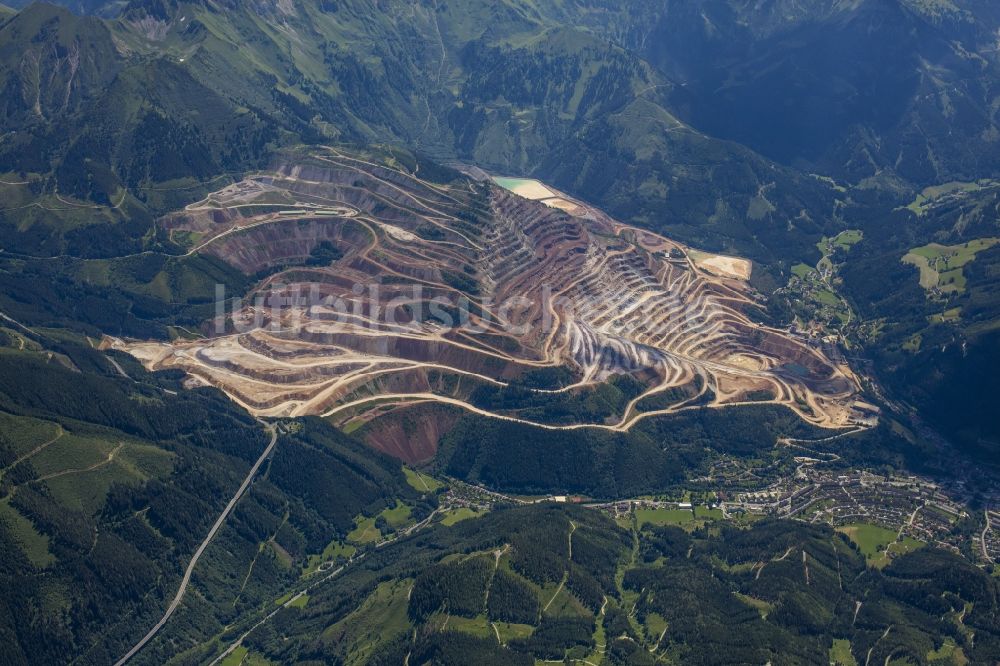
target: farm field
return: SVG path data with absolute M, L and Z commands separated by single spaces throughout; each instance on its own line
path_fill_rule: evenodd
M 897 540 L 898 532 L 871 524 L 853 524 L 836 529 L 847 535 L 859 548 L 869 563 L 878 568 L 882 568 L 889 564 L 894 557 L 917 550 L 925 545 L 922 541 L 906 536 Z
M 853 524 L 837 529 L 846 535 L 857 544 L 863 555 L 869 559 L 873 559 L 895 541 L 897 536 L 895 531 L 869 524 Z
M 722 509 L 716 508 L 710 508 L 706 506 L 699 505 L 694 507 L 694 514 L 696 519 L 703 520 L 722 520 L 724 517 Z
M 380 530 L 375 527 L 375 518 L 369 517 L 364 517 L 357 520 L 355 529 L 348 533 L 346 538 L 348 542 L 361 545 L 378 541 L 382 536 Z
M 534 631 L 534 627 L 530 625 L 504 622 L 494 622 L 492 626 L 495 626 L 500 637 L 500 642 L 505 645 L 514 639 L 520 639 L 527 638 Z
M 410 522 L 411 507 L 398 501 L 394 507 L 383 510 L 378 516 L 372 517 L 359 516 L 355 522 L 355 527 L 346 537 L 348 542 L 355 544 L 366 544 L 379 541 L 384 535 L 376 524 L 381 519 L 385 520 L 388 527 L 394 530 L 399 528 Z
M 455 615 L 446 615 L 441 618 L 441 626 L 446 626 L 448 630 L 461 632 L 482 638 L 492 638 L 496 641 L 494 630 L 485 615 L 480 615 L 474 618 L 468 618 Z M 438 618 L 432 617 L 430 622 L 435 622 Z
M 914 551 L 925 546 L 924 542 L 918 540 L 908 536 L 904 536 L 901 540 L 890 543 L 886 549 L 877 557 L 873 560 L 874 565 L 879 568 L 883 568 L 891 562 L 892 558 Z
M 413 488 L 419 492 L 425 492 L 432 493 L 441 488 L 443 484 L 432 477 L 422 473 L 407 466 L 404 466 L 403 470 L 408 484 Z
M 342 646 L 345 654 L 349 656 L 349 663 L 363 663 L 368 657 L 374 645 L 402 634 L 408 630 L 407 607 L 408 596 L 413 584 L 410 578 L 380 583 L 358 608 L 346 617 L 324 630 L 321 635 L 322 639 Z
M 637 523 L 640 528 L 645 524 L 660 525 L 681 525 L 695 521 L 695 514 L 689 509 L 668 509 L 658 508 L 656 509 L 636 509 L 635 514 Z
M 824 238 L 816 244 L 822 255 L 829 255 L 836 249 L 847 251 L 848 250 L 863 239 L 864 235 L 860 230 L 850 229 L 841 232 L 837 235 L 831 238 Z
M 927 660 L 932 663 L 952 664 L 955 666 L 963 666 L 969 662 L 961 647 L 958 646 L 952 638 L 948 638 L 943 643 L 940 648 L 930 651 L 927 655 Z
M 974 182 L 954 181 L 924 188 L 906 208 L 920 217 L 925 214 L 929 205 L 946 196 L 974 192 L 995 184 L 989 180 Z
M 483 514 L 466 507 L 462 507 L 446 512 L 445 517 L 440 521 L 442 525 L 448 526 L 452 526 L 464 520 L 477 517 Z
M 857 662 L 851 651 L 851 642 L 846 639 L 834 639 L 830 652 L 830 663 L 836 666 L 857 666 Z
M 946 246 L 934 243 L 913 249 L 903 257 L 902 262 L 918 267 L 920 274 L 920 286 L 929 292 L 942 294 L 953 293 L 962 293 L 965 289 L 966 281 L 962 270 L 965 265 L 974 260 L 978 253 L 1000 243 L 999 238 L 981 238 L 957 245 Z
M 798 277 L 803 279 L 807 277 L 811 274 L 815 272 L 815 268 L 812 267 L 807 264 L 803 263 L 797 263 L 792 268 L 792 273 Z
M 221 666 L 241 666 L 244 662 L 248 655 L 249 651 L 246 647 L 240 646 L 220 662 Z
M 928 320 L 932 323 L 944 323 L 960 321 L 962 308 L 960 307 L 954 307 L 956 308 L 951 308 L 939 314 L 931 315 Z
M 339 559 L 347 559 L 353 556 L 357 550 L 353 545 L 334 540 L 329 543 L 320 554 L 315 554 L 310 556 L 304 569 L 306 573 L 315 571 L 322 563 L 331 561 L 335 562 Z

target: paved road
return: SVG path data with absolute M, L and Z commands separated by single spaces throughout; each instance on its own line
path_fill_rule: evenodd
M 257 460 L 240 486 L 193 555 L 184 574 L 178 591 L 162 617 L 152 629 L 114 665 L 121 666 L 138 653 L 163 627 L 180 604 L 189 584 L 194 569 L 199 559 L 238 502 L 250 485 L 254 477 L 263 463 L 271 453 L 277 441 L 278 433 L 274 425 L 269 424 L 265 426 L 271 434 L 271 439 L 261 456 Z

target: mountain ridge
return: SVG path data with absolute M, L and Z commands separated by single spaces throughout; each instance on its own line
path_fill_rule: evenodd
M 593 187 L 599 199 L 621 216 L 674 221 L 675 231 L 701 241 L 720 236 L 726 245 L 766 257 L 768 242 L 776 242 L 780 214 L 796 220 L 807 209 L 806 233 L 831 224 L 832 192 L 824 185 L 767 162 L 734 145 L 716 141 L 688 129 L 658 102 L 660 87 L 668 85 L 639 60 L 588 32 L 569 28 L 554 36 L 516 12 L 506 18 L 511 30 L 534 30 L 528 35 L 546 35 L 546 41 L 509 46 L 468 30 L 466 17 L 449 17 L 457 42 L 449 52 L 434 53 L 436 39 L 370 21 L 357 25 L 360 15 L 342 7 L 332 15 L 303 3 L 300 16 L 281 17 L 301 42 L 315 44 L 320 26 L 330 37 L 361 29 L 345 42 L 317 40 L 323 48 L 288 51 L 280 34 L 252 11 L 232 14 L 211 9 L 216 4 L 132 5 L 113 27 L 117 50 L 104 56 L 122 70 L 113 85 L 137 85 L 126 97 L 149 96 L 157 115 L 170 120 L 162 130 L 167 140 L 155 148 L 202 178 L 238 167 L 254 166 L 266 151 L 297 136 L 305 140 L 390 141 L 414 145 L 433 154 L 472 159 L 494 169 L 551 176 L 555 185 L 574 192 Z M 97 203 L 117 202 L 122 184 L 145 187 L 152 183 L 113 153 L 92 164 L 65 167 L 60 190 Z M 622 172 L 624 182 L 610 192 L 593 176 L 575 177 L 543 159 L 548 154 L 585 152 L 600 160 L 610 149 L 633 167 Z M 756 191 L 774 181 L 781 193 L 775 214 L 763 213 L 771 228 L 763 244 L 748 242 L 752 232 L 739 220 Z M 212 117 L 190 115 L 171 96 L 217 99 L 218 115 L 248 126 L 258 137 L 248 146 L 208 124 Z M 727 205 L 713 198 L 698 206 L 691 195 L 711 193 L 717 172 L 743 183 L 732 191 L 738 200 Z M 97 107 L 129 108 L 107 98 L 69 122 L 62 134 L 79 135 L 98 125 Z M 510 67 L 534 66 L 533 81 L 496 78 L 496 59 Z M 658 149 L 639 148 L 647 132 L 627 129 L 646 115 L 654 119 L 646 130 L 660 136 Z M 22 143 L 12 145 L 0 168 L 24 172 Z M 121 119 L 111 133 L 128 137 L 143 117 L 135 115 Z M 710 160 L 707 168 L 687 168 L 668 153 Z M 132 146 L 133 159 L 147 162 L 154 147 Z M 404 37 L 424 45 L 405 54 L 397 45 Z M 255 42 L 257 56 L 245 58 L 239 44 Z M 64 164 L 73 146 L 53 148 Z M 220 154 L 219 142 L 235 143 L 239 148 Z M 744 162 L 743 170 L 727 171 L 726 161 Z M 408 92 L 430 89 L 426 99 L 408 97 Z M 716 224 L 712 234 L 698 232 L 697 225 Z M 642 179 L 652 184 L 647 191 L 633 186 Z M 428 25 L 430 35 L 439 22 L 436 16 Z M 554 70 L 570 73 L 550 81 Z M 437 72 L 429 82 L 421 70 Z M 662 196 L 676 187 L 676 196 Z M 88 188 L 70 186 L 86 181 Z M 446 90 L 457 83 L 457 94 Z

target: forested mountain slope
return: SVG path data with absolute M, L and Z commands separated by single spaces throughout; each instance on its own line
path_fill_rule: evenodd
M 997 96 L 996 8 L 985 2 L 890 1 L 745 3 L 722 0 L 697 3 L 667 2 L 646 33 L 631 37 L 638 53 L 674 80 L 686 83 L 671 95 L 670 101 L 684 119 L 708 133 L 739 141 L 782 163 L 796 164 L 854 182 L 872 178 L 889 187 L 894 178 L 920 186 L 978 177 L 997 171 L 997 120 L 993 101 Z
M 14 328 L 0 331 L 0 522 L 4 556 L 0 573 L 5 592 L 0 599 L 0 633 L 3 637 L 5 663 L 113 663 L 155 623 L 176 591 L 185 566 L 270 440 L 265 428 L 212 389 L 185 390 L 175 378 L 150 376 L 124 356 L 112 362 L 82 340 Z M 174 619 L 176 625 L 195 623 L 202 630 L 278 594 L 284 585 L 297 578 L 309 555 L 321 552 L 330 539 L 350 533 L 359 514 L 374 516 L 402 498 L 425 512 L 398 465 L 319 422 L 303 422 L 280 430 L 275 450 L 198 565 L 188 599 Z M 237 569 L 247 573 L 227 605 L 216 607 L 209 602 L 217 589 L 230 589 Z
M 439 526 L 377 552 L 351 566 L 336 580 L 313 588 L 304 604 L 286 608 L 246 633 L 243 625 L 184 656 L 188 661 L 207 661 L 227 648 L 243 658 L 289 663 L 400 664 L 531 664 L 538 660 L 624 664 L 682 663 L 687 664 L 799 664 L 902 661 L 926 663 L 930 654 L 985 663 L 998 658 L 997 582 L 955 556 L 937 551 L 921 551 L 902 557 L 883 570 L 865 569 L 864 559 L 845 537 L 827 529 L 784 523 L 764 523 L 745 529 L 722 526 L 688 532 L 674 526 L 618 524 L 591 510 L 543 505 L 497 510 L 482 518 Z
M 712 139 L 681 123 L 664 103 L 672 83 L 638 56 L 591 29 L 567 27 L 563 11 L 551 17 L 516 3 L 485 3 L 469 8 L 402 3 L 376 6 L 361 0 L 329 6 L 304 2 L 291 5 L 135 2 L 114 23 L 104 24 L 37 3 L 24 11 L 0 31 L 7 95 L 6 122 L 22 130 L 0 145 L 0 167 L 31 183 L 10 194 L 25 205 L 41 197 L 42 209 L 28 211 L 31 233 L 7 234 L 7 245 L 34 254 L 84 251 L 63 236 L 87 203 L 105 206 L 101 214 L 134 222 L 136 228 L 119 230 L 131 243 L 140 243 L 140 219 L 146 211 L 160 212 L 197 190 L 197 182 L 257 165 L 264 152 L 288 141 L 396 141 L 442 158 L 469 160 L 500 171 L 540 174 L 559 186 L 607 206 L 615 214 L 718 247 L 735 247 L 759 257 L 774 258 L 787 246 L 807 247 L 809 237 L 834 228 L 832 191 L 827 184 L 778 166 L 737 145 Z M 31 78 L 36 63 L 48 71 L 65 71 L 62 77 Z M 70 205 L 55 196 L 72 197 Z

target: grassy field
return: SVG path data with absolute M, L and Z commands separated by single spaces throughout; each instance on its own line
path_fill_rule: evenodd
M 824 289 L 822 290 L 817 290 L 814 295 L 821 304 L 832 307 L 836 307 L 842 304 L 837 295 L 831 291 Z
M 825 237 L 817 243 L 818 250 L 824 255 L 831 254 L 834 250 L 839 249 L 846 251 L 863 239 L 863 233 L 859 230 L 846 230 L 831 238 Z
M 394 528 L 398 528 L 410 522 L 411 518 L 411 507 L 403 503 L 397 501 L 396 507 L 384 510 L 380 515 L 385 518 L 389 525 Z
M 663 525 L 678 525 L 688 523 L 694 520 L 694 513 L 688 509 L 637 509 L 635 512 L 638 525 L 640 529 L 644 524 Z
M 186 248 L 194 247 L 200 243 L 204 238 L 205 234 L 201 232 L 186 230 L 177 230 L 175 229 L 170 231 L 170 239 L 174 242 Z
M 29 453 L 36 448 L 50 441 L 62 432 L 61 428 L 55 423 L 29 417 L 12 415 L 0 411 L 0 430 L 16 455 L 20 457 Z
M 337 540 L 333 540 L 326 546 L 321 554 L 310 556 L 304 571 L 307 572 L 315 571 L 320 564 L 327 561 L 333 561 L 339 558 L 349 559 L 356 551 L 355 547 Z
M 766 618 L 769 613 L 773 608 L 773 604 L 764 600 L 748 595 L 736 592 L 734 595 L 743 602 L 757 610 L 762 618 Z
M 717 508 L 713 509 L 706 506 L 698 506 L 694 507 L 694 514 L 696 519 L 703 520 L 722 520 L 724 517 L 722 510 Z
M 791 267 L 792 273 L 802 279 L 804 279 L 816 271 L 814 268 L 804 263 L 799 263 Z
M 483 638 L 493 638 L 495 641 L 496 635 L 485 615 L 481 615 L 474 618 L 467 618 L 451 615 L 447 620 L 447 629 L 450 631 L 457 631 L 474 635 Z
M 894 557 L 910 552 L 924 546 L 924 542 L 906 536 L 897 541 L 897 531 L 869 524 L 853 524 L 837 529 L 856 543 L 870 565 L 880 568 L 887 566 Z
M 240 666 L 250 651 L 245 647 L 239 646 L 231 652 L 227 657 L 220 662 L 221 666 Z
M 356 520 L 355 529 L 348 533 L 347 540 L 352 543 L 361 544 L 372 543 L 378 541 L 381 537 L 381 531 L 374 526 L 375 521 L 375 517 L 361 517 Z
M 351 434 L 355 432 L 365 425 L 366 421 L 360 418 L 354 418 L 345 424 L 341 429 L 346 434 Z
M 409 624 L 407 616 L 408 595 L 412 585 L 412 579 L 381 582 L 362 604 L 348 616 L 324 630 L 320 639 L 327 644 L 337 644 L 347 657 L 346 663 L 364 663 L 374 648 L 383 643 L 409 631 Z
M 929 318 L 930 323 L 936 324 L 960 321 L 962 308 L 960 307 L 954 307 L 956 308 L 951 308 L 939 314 L 931 315 Z
M 307 605 L 310 598 L 308 594 L 303 594 L 290 603 L 288 606 L 298 608 L 303 608 Z
M 905 536 L 902 540 L 889 544 L 885 551 L 875 558 L 872 563 L 878 568 L 882 568 L 888 565 L 894 557 L 916 550 L 924 546 L 924 542 Z
M 966 281 L 962 269 L 967 264 L 974 260 L 978 253 L 1000 243 L 1000 238 L 989 238 L 977 239 L 961 244 L 948 246 L 934 243 L 912 249 L 903 257 L 902 262 L 918 267 L 920 273 L 919 284 L 926 290 L 936 289 L 945 293 L 960 293 L 965 290 Z
M 409 485 L 419 492 L 426 492 L 430 493 L 434 492 L 443 486 L 443 484 L 431 477 L 411 468 L 404 466 L 403 470 Z
M 926 211 L 926 205 L 936 199 L 944 195 L 959 192 L 971 192 L 978 191 L 982 187 L 979 183 L 969 182 L 952 181 L 951 182 L 925 188 L 915 198 L 906 208 L 918 216 L 922 216 Z
M 441 525 L 450 526 L 467 519 L 474 518 L 484 514 L 482 512 L 478 512 L 466 507 L 462 507 L 448 511 L 445 516 L 441 521 Z
M 867 524 L 852 524 L 837 529 L 846 535 L 857 544 L 862 553 L 870 561 L 875 558 L 892 543 L 897 539 L 897 532 L 879 526 Z
M 557 595 L 553 598 L 553 594 L 558 586 L 557 584 L 552 586 L 550 593 L 549 588 L 545 590 L 546 595 L 542 603 L 543 609 L 550 600 L 552 601 L 548 608 L 543 614 L 554 616 L 559 616 L 588 617 L 592 615 L 591 611 L 584 607 L 574 594 L 564 585 Z
M 919 352 L 922 345 L 922 336 L 918 333 L 912 336 L 901 344 L 901 348 L 906 351 L 913 353 Z
M 961 647 L 957 646 L 953 639 L 947 638 L 940 648 L 929 652 L 927 656 L 928 662 L 947 663 L 963 666 L 969 662 Z
M 397 501 L 396 507 L 383 510 L 377 517 L 368 517 L 360 516 L 356 518 L 355 527 L 347 536 L 347 541 L 351 543 L 360 544 L 372 543 L 380 540 L 383 535 L 379 528 L 375 526 L 376 518 L 383 517 L 391 528 L 397 529 L 411 521 L 411 507 Z
M 646 633 L 650 640 L 656 641 L 665 629 L 667 629 L 668 623 L 663 617 L 656 613 L 650 613 L 646 615 L 645 622 Z
M 534 629 L 531 625 L 500 622 L 492 623 L 496 628 L 500 636 L 500 640 L 503 645 L 514 639 L 526 638 L 531 635 Z
M 839 666 L 857 666 L 857 663 L 851 652 L 851 642 L 846 639 L 835 639 L 830 650 L 830 663 Z

